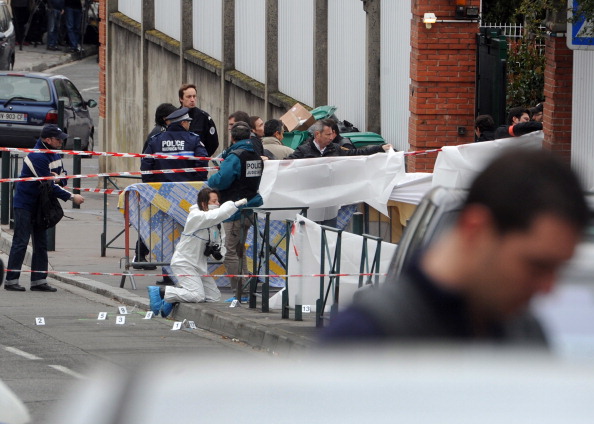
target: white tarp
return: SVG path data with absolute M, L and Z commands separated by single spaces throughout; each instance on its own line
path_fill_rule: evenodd
M 319 225 L 312 221 L 297 214 L 295 229 L 291 237 L 289 251 L 289 275 L 308 275 L 320 273 L 321 257 L 321 229 Z M 315 311 L 316 300 L 320 297 L 320 277 L 295 277 L 289 279 L 289 304 L 292 308 L 296 305 L 310 305 L 312 310 Z M 352 233 L 342 232 L 340 272 L 358 274 L 360 270 L 361 256 L 363 244 L 363 237 Z M 359 276 L 340 277 L 340 295 L 339 304 L 341 308 L 351 303 L 353 295 L 358 288 Z M 382 242 L 380 258 L 380 273 L 387 273 L 389 265 L 396 248 L 395 244 Z M 326 256 L 325 274 L 329 273 L 334 255 L 336 243 L 336 232 L 326 232 L 330 257 Z M 370 267 L 376 250 L 376 241 L 367 241 L 369 263 Z M 270 299 L 270 308 L 281 309 L 281 293 L 279 292 Z M 333 302 L 333 296 L 331 295 L 326 305 L 328 309 Z M 325 287 L 328 287 L 329 279 L 325 278 Z M 386 277 L 380 277 L 380 285 Z M 364 269 L 364 273 L 369 271 Z
M 432 173 L 406 173 L 404 180 L 398 181 L 390 196 L 390 200 L 413 204 L 419 204 L 424 196 L 432 187 Z
M 482 171 L 486 166 L 490 162 L 505 149 L 512 148 L 541 149 L 544 136 L 543 131 L 538 131 L 519 137 L 509 138 L 477 143 L 467 144 L 456 146 L 444 146 L 438 156 L 435 164 L 432 182 L 433 186 L 440 186 L 463 189 L 467 189 L 478 173 Z
M 388 216 L 387 203 L 396 184 L 405 178 L 403 153 L 391 150 L 386 153 L 380 153 L 369 156 L 314 158 L 310 159 L 265 161 L 265 164 L 259 191 L 264 200 L 263 208 L 308 207 L 308 217 L 315 220 L 329 219 L 335 217 L 340 206 L 364 202 Z M 295 215 L 295 211 L 282 214 L 274 214 L 273 219 L 291 219 Z

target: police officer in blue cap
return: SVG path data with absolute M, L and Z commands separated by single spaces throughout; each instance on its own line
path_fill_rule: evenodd
M 208 154 L 198 135 L 189 131 L 191 119 L 188 113 L 188 108 L 181 108 L 173 112 L 164 119 L 168 122 L 167 130 L 153 136 L 149 141 L 146 150 L 142 153 L 151 154 L 160 154 L 182 156 L 208 157 Z M 165 159 L 141 158 L 141 170 L 152 170 L 206 167 L 209 161 L 182 159 Z M 207 177 L 207 171 L 142 175 L 143 182 L 173 182 L 196 181 L 205 181 Z
M 199 136 L 189 130 L 192 119 L 189 115 L 189 109 L 184 107 L 174 111 L 165 118 L 167 125 L 167 130 L 153 136 L 149 141 L 147 147 L 143 153 L 150 154 L 161 154 L 183 156 L 208 157 L 208 154 Z M 204 167 L 208 166 L 208 161 L 181 159 L 167 159 L 141 158 L 141 170 L 151 170 L 174 169 Z M 161 174 L 142 174 L 142 182 L 170 182 L 203 181 L 207 180 L 207 170 L 198 172 L 171 173 Z M 163 281 L 156 284 L 173 285 L 173 281 L 168 277 L 164 277 Z M 167 274 L 168 270 L 164 268 L 162 273 Z

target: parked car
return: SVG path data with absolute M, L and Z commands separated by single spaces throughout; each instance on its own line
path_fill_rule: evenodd
M 15 46 L 16 36 L 9 6 L 6 1 L 0 0 L 0 70 L 8 70 L 13 68 L 15 60 Z
M 94 125 L 88 109 L 97 106 L 97 101 L 90 99 L 85 101 L 79 91 L 69 79 L 61 75 L 53 75 L 45 73 L 37 73 L 2 71 L 0 75 L 0 146 L 25 148 L 34 146 L 44 124 L 51 123 L 58 123 L 58 101 L 64 100 L 63 130 L 69 135 L 64 149 L 73 149 L 73 140 L 76 136 L 81 138 L 81 149 L 86 150 L 93 150 L 94 144 Z

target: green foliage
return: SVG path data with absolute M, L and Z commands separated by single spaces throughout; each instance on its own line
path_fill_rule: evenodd
M 515 9 L 517 6 L 517 0 L 483 0 L 482 17 L 482 21 L 489 23 L 517 23 L 515 16 Z
M 533 40 L 524 39 L 524 40 L 510 43 L 508 47 L 507 78 L 507 108 L 518 106 L 531 107 L 544 100 L 544 78 L 545 56 Z

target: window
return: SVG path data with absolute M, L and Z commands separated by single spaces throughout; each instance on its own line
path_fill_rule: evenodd
M 82 106 L 83 104 L 83 99 L 81 95 L 72 82 L 68 81 L 69 80 L 64 80 L 63 82 L 66 88 L 67 93 L 70 98 L 73 107 L 78 108 Z

